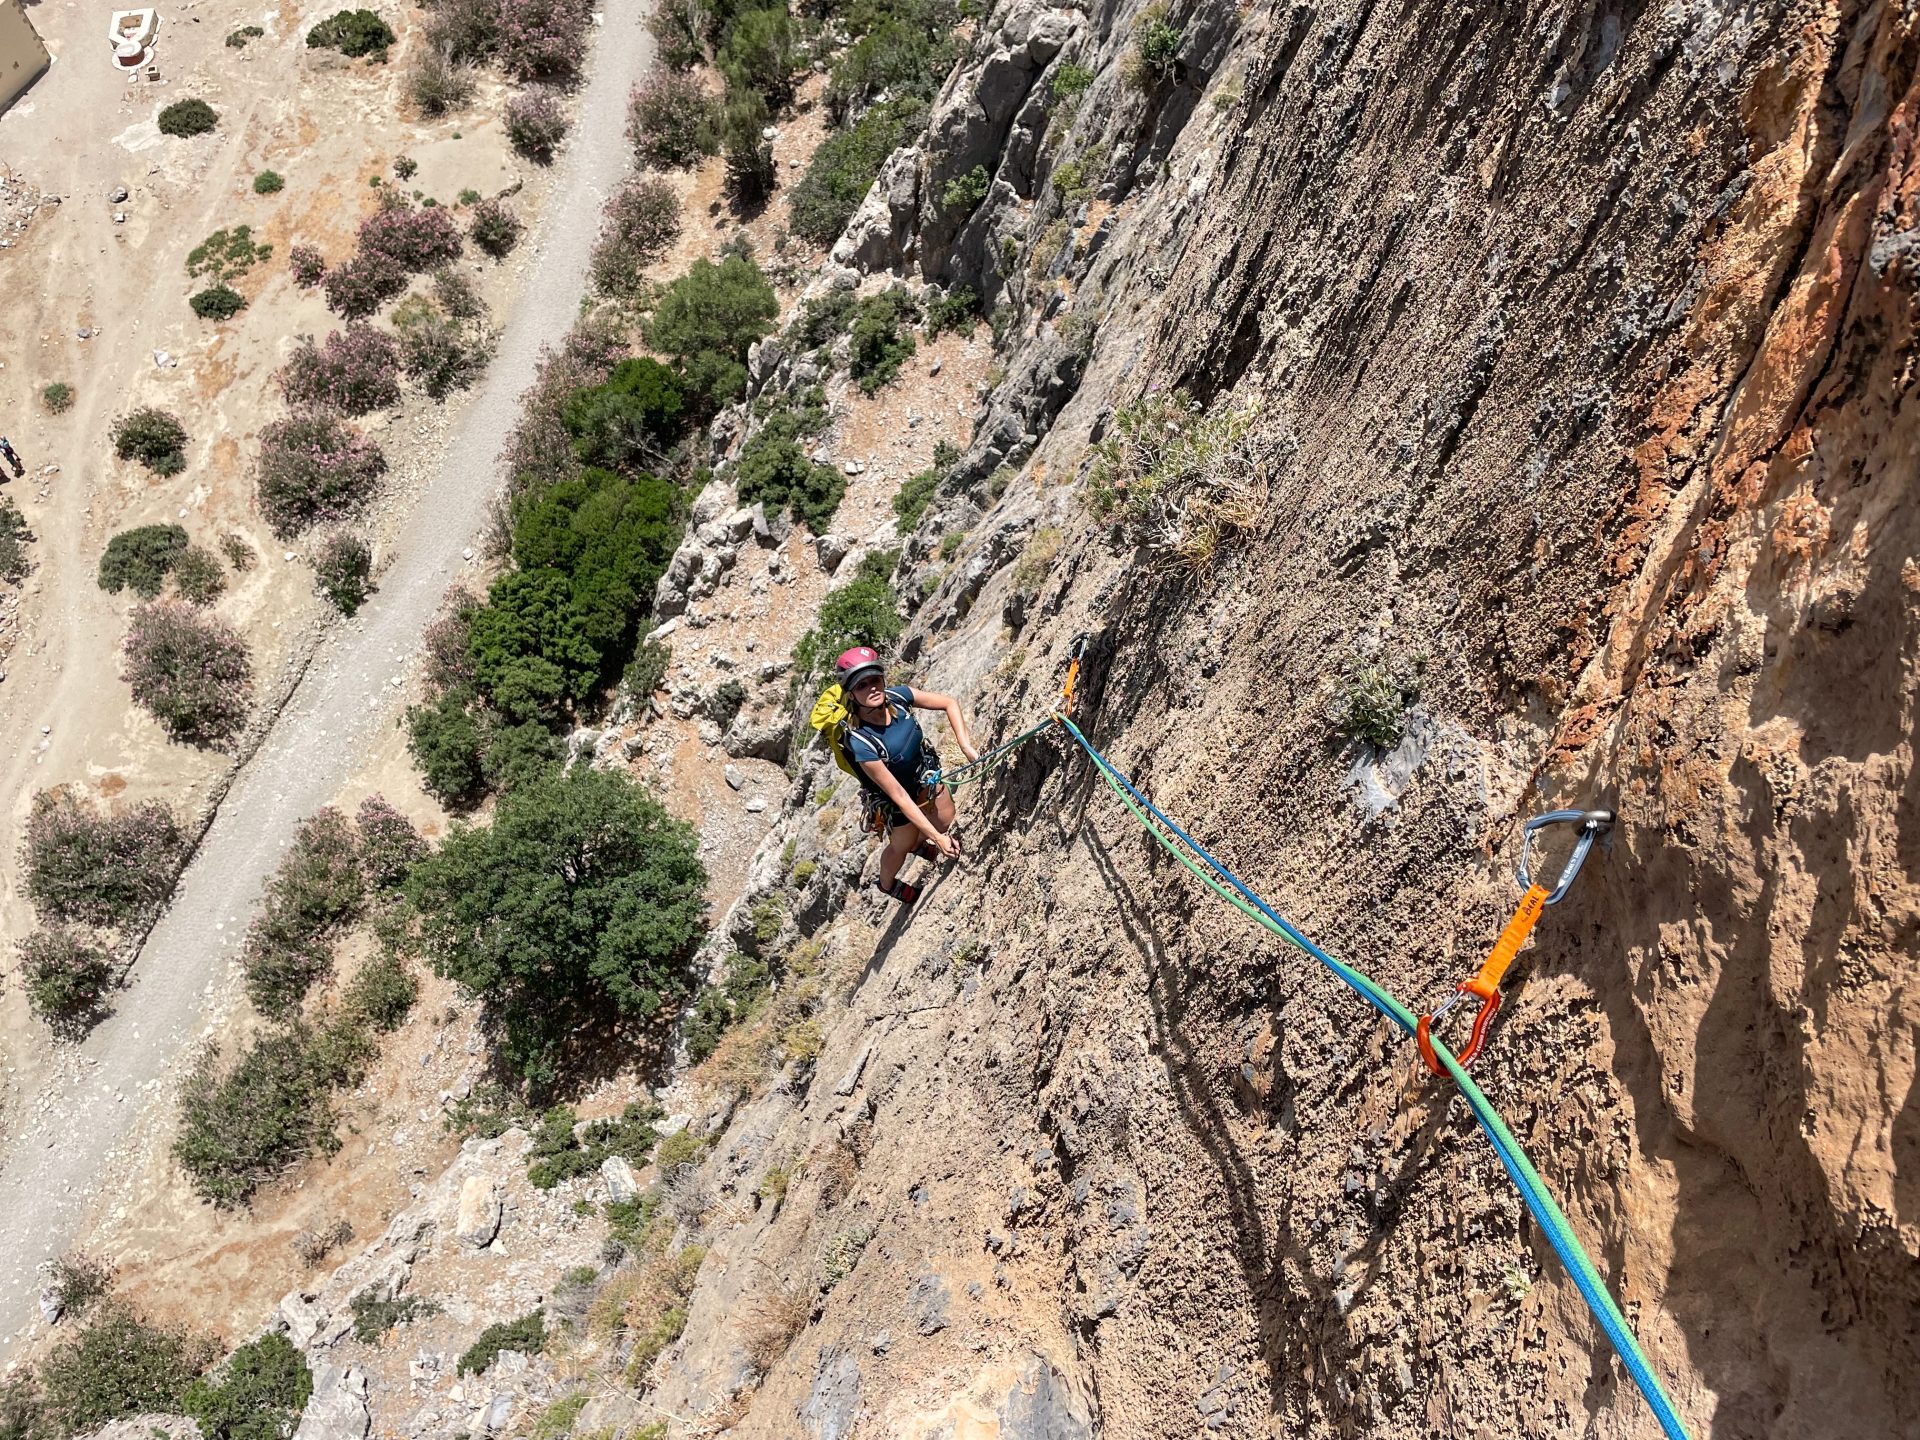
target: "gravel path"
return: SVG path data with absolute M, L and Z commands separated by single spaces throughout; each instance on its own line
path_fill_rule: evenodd
M 295 824 L 331 800 L 395 719 L 401 693 L 391 680 L 405 673 L 446 588 L 466 566 L 461 554 L 481 534 L 497 479 L 494 458 L 543 347 L 561 341 L 575 317 L 601 207 L 626 170 L 631 156 L 623 135 L 625 97 L 653 59 L 642 2 L 608 6 L 554 194 L 528 248 L 527 277 L 483 386 L 454 425 L 439 471 L 421 494 L 377 593 L 356 619 L 330 635 L 262 746 L 236 780 L 167 913 L 151 934 L 115 1011 L 83 1044 L 77 1074 L 38 1099 L 0 1173 L 0 1363 L 24 1326 L 36 1317 L 37 1265 L 69 1248 L 124 1142 L 166 1116 L 175 1064 L 203 1031 L 209 999 L 225 975 L 232 951 L 217 944 L 216 923 L 246 919 Z

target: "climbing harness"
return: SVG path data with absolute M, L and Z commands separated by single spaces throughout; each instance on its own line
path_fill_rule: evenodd
M 1058 724 L 1091 759 L 1105 784 L 1158 844 L 1211 891 L 1255 923 L 1310 955 L 1404 1032 L 1423 1038 L 1422 1055 L 1451 1077 L 1516 1188 L 1639 1391 L 1647 1401 L 1668 1440 L 1690 1440 L 1685 1425 L 1599 1273 L 1522 1147 L 1464 1066 L 1477 1048 L 1479 1035 L 1459 1058 L 1431 1033 L 1432 1021 L 1447 1012 L 1448 1004 L 1429 1017 L 1416 1017 L 1402 1002 L 1362 972 L 1330 955 L 1294 927 L 1143 795 L 1082 733 L 1069 714 L 1084 638 L 1070 661 L 1060 706 L 1047 720 L 965 767 L 940 777 L 950 785 L 981 777 L 1014 750 Z M 1544 906 L 1564 898 L 1599 833 L 1612 819 L 1607 812 L 1556 811 L 1526 823 L 1519 875 L 1528 895 L 1473 985 L 1490 975 L 1494 988 Z M 1579 823 L 1574 853 L 1551 891 L 1534 884 L 1529 877 L 1531 840 L 1536 831 L 1550 824 Z
M 1559 903 L 1574 883 L 1598 834 L 1612 823 L 1611 811 L 1560 809 L 1526 821 L 1517 876 L 1524 890 L 1523 897 L 1477 974 L 1461 983 L 1436 1009 L 1417 1018 L 1416 1042 L 1424 1062 L 1435 1075 L 1447 1074 L 1434 1052 L 1431 1036 L 1434 1027 L 1467 996 L 1477 997 L 1482 1003 L 1472 1023 L 1468 1044 L 1454 1054 L 1461 1067 L 1468 1067 L 1481 1050 L 1488 1027 L 1500 1008 L 1499 984 L 1546 907 Z M 1573 852 L 1552 889 L 1530 879 L 1530 852 L 1535 834 L 1548 825 L 1576 824 L 1578 832 Z

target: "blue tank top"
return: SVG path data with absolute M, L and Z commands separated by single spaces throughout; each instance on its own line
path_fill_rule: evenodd
M 847 734 L 848 750 L 857 762 L 880 761 L 909 794 L 914 794 L 919 784 L 924 737 L 913 711 L 911 687 L 899 686 L 885 689 L 890 715 L 886 726 L 859 723 L 857 715 Z

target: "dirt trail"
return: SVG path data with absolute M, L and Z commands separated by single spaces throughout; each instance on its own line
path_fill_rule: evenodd
M 162 1121 L 171 1098 L 170 1076 L 206 1025 L 206 1004 L 230 963 L 221 941 L 248 913 L 297 820 L 330 801 L 398 713 L 401 692 L 391 681 L 404 672 L 445 588 L 465 566 L 462 551 L 477 541 L 496 480 L 493 460 L 543 346 L 560 341 L 574 318 L 601 206 L 630 161 L 622 131 L 625 96 L 653 59 L 641 4 L 608 6 L 556 193 L 533 239 L 531 277 L 506 322 L 499 353 L 482 388 L 460 418 L 438 473 L 421 496 L 378 592 L 353 623 L 332 633 L 257 754 L 237 778 L 168 913 L 151 934 L 116 1012 L 80 1046 L 79 1062 L 49 1088 L 0 1168 L 0 1362 L 35 1311 L 35 1268 L 68 1246 L 97 1197 L 110 1193 L 119 1149 L 131 1136 Z

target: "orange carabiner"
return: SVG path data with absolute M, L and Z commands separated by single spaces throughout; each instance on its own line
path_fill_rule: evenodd
M 1062 698 L 1058 713 L 1063 716 L 1070 716 L 1073 703 L 1074 691 L 1080 666 L 1086 643 L 1084 634 L 1074 646 L 1062 691 Z
M 1447 1073 L 1435 1054 L 1431 1039 L 1431 1027 L 1450 1012 L 1465 995 L 1479 996 L 1482 1005 L 1475 1017 L 1467 1045 L 1455 1055 L 1462 1068 L 1469 1066 L 1484 1042 L 1486 1032 L 1500 1005 L 1498 986 L 1548 903 L 1552 890 L 1537 883 L 1530 886 L 1477 974 L 1456 987 L 1456 991 L 1431 1013 L 1420 1016 L 1416 1028 L 1416 1043 L 1427 1066 L 1436 1076 Z

